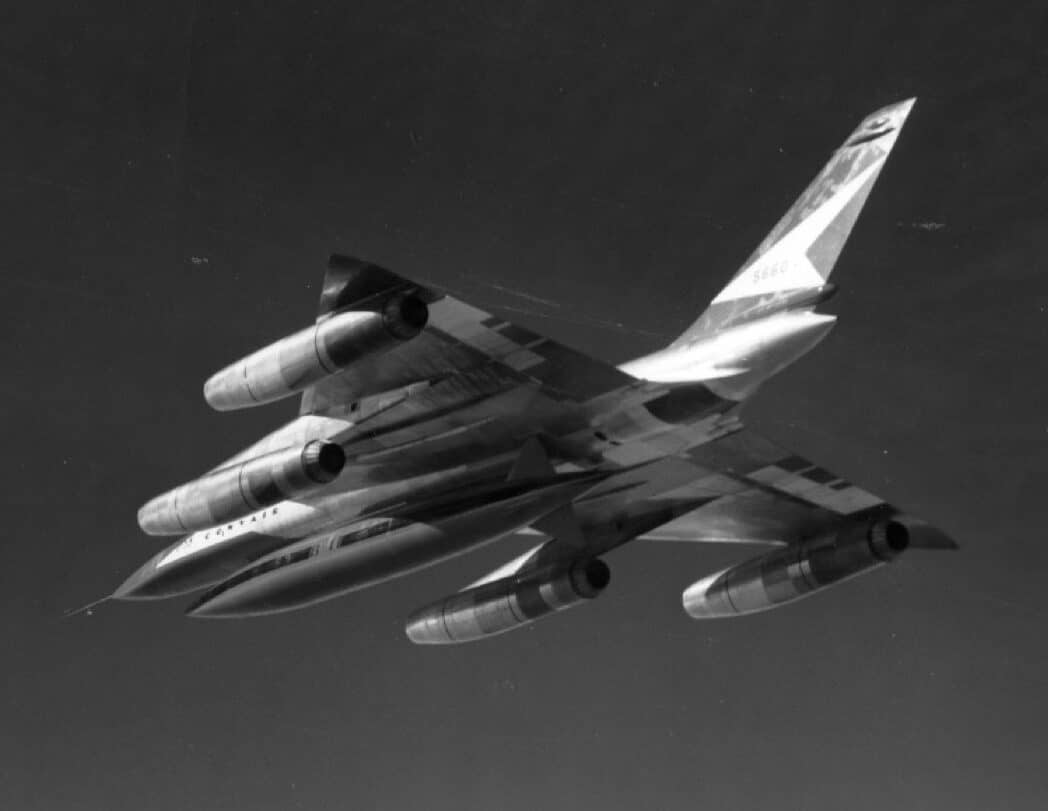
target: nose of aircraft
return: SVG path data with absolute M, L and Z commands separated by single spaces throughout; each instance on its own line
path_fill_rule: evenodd
M 156 577 L 155 557 L 145 563 L 124 580 L 113 593 L 112 598 L 118 600 L 140 600 L 155 599 L 163 595 L 154 594 L 154 581 Z
M 208 560 L 198 561 L 188 558 L 177 565 L 160 565 L 165 553 L 161 551 L 126 578 L 113 594 L 113 599 L 122 600 L 148 600 L 161 599 L 181 595 L 211 584 L 221 577 L 221 572 L 217 576 L 207 568 Z

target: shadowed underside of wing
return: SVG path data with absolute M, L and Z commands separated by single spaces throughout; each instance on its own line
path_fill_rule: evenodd
M 434 288 L 412 282 L 378 266 L 348 257 L 332 256 L 321 296 L 320 319 L 329 314 L 332 307 L 368 307 L 370 302 L 397 292 L 410 292 L 429 303 L 429 321 L 420 335 L 392 351 L 364 360 L 308 389 L 303 396 L 300 413 L 346 418 L 361 397 L 402 387 L 420 381 L 435 381 L 476 370 L 484 370 L 483 375 L 499 377 L 503 390 L 517 386 L 535 386 L 553 400 L 582 402 L 631 384 L 634 379 L 612 366 L 482 310 Z
M 890 517 L 916 521 L 882 499 L 805 458 L 784 449 L 746 427 L 675 457 L 633 469 L 606 481 L 576 507 L 588 545 L 582 556 L 597 556 L 635 538 L 660 541 L 788 546 L 851 523 Z M 579 550 L 551 538 L 475 582 L 469 587 L 581 557 Z M 935 528 L 927 527 L 914 545 L 954 549 L 955 543 Z

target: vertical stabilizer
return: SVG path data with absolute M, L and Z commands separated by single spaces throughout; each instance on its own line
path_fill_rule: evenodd
M 675 347 L 707 338 L 722 329 L 786 310 L 813 306 L 833 292 L 828 280 L 842 249 L 915 101 L 909 99 L 881 109 L 866 117 L 835 153 L 827 164 L 696 322 L 673 343 Z

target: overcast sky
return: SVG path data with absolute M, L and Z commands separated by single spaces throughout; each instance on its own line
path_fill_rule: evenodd
M 274 2 L 250 3 L 39 3 L 0 15 L 0 194 L 5 532 L 0 581 L 3 686 L 0 722 L 0 806 L 11 809 L 566 808 L 1038 809 L 1048 806 L 1045 609 L 1048 507 L 1048 267 L 1046 261 L 1048 78 L 1040 3 L 592 3 Z M 964 545 L 958 554 L 911 553 L 890 568 L 799 604 L 752 617 L 701 625 L 682 613 L 681 589 L 746 550 L 638 543 L 610 556 L 614 582 L 600 601 L 512 634 L 457 649 L 418 649 L 402 635 L 410 610 L 459 588 L 517 551 L 514 543 L 304 612 L 240 623 L 186 620 L 183 601 L 105 606 L 92 616 L 63 622 L 61 612 L 108 592 L 159 547 L 136 528 L 136 508 L 154 494 L 196 475 L 293 415 L 290 401 L 248 413 L 214 414 L 201 398 L 202 381 L 222 364 L 311 321 L 328 252 L 355 254 L 424 280 L 615 363 L 657 348 L 691 322 L 860 119 L 879 106 L 914 95 L 920 99 L 837 268 L 839 328 L 813 354 L 766 387 L 744 413 L 761 432 L 947 529 Z

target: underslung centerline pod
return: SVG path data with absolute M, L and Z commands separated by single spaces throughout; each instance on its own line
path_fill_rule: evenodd
M 262 558 L 208 591 L 187 612 L 194 617 L 235 617 L 280 612 L 315 603 L 418 570 L 450 558 L 521 529 L 585 492 L 608 476 L 602 471 L 591 471 L 507 482 L 478 501 L 470 493 L 462 503 L 439 505 L 413 518 L 376 518 L 363 520 L 348 533 L 328 540 L 309 539 L 288 546 Z

